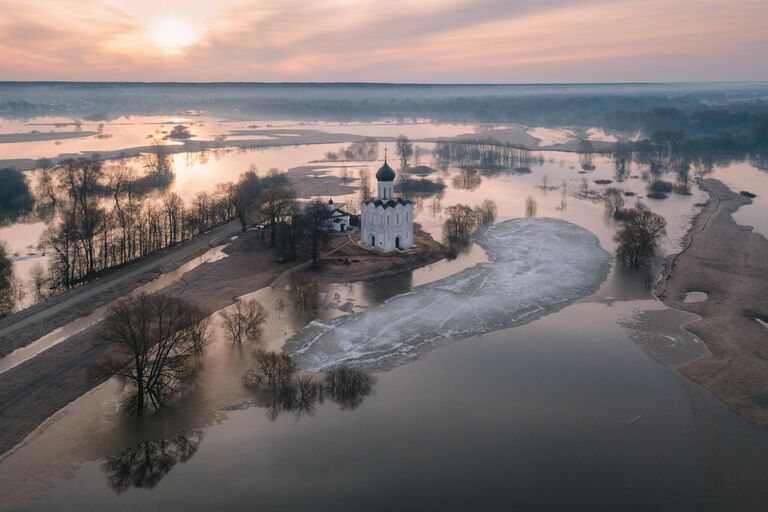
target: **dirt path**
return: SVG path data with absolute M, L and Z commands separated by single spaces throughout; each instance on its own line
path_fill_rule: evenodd
M 704 341 L 712 353 L 712 357 L 697 360 L 681 369 L 682 373 L 711 391 L 731 408 L 751 422 L 768 429 L 768 330 L 756 320 L 768 320 L 768 240 L 748 227 L 737 225 L 731 215 L 742 206 L 751 203 L 750 199 L 733 192 L 718 180 L 706 179 L 699 185 L 711 196 L 702 212 L 697 216 L 687 236 L 683 251 L 668 258 L 665 272 L 657 286 L 657 294 L 667 305 L 700 315 L 703 319 L 689 325 L 688 329 Z M 708 300 L 697 303 L 684 303 L 685 294 L 694 291 L 708 293 Z
M 239 222 L 231 222 L 213 229 L 209 233 L 167 249 L 112 273 L 105 277 L 4 319 L 0 326 L 0 355 L 6 354 L 37 339 L 58 327 L 88 314 L 98 307 L 111 301 L 139 285 L 179 266 L 210 248 L 227 240 L 240 232 Z

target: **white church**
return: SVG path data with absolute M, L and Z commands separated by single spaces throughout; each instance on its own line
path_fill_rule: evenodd
M 381 252 L 388 252 L 407 249 L 413 245 L 413 207 L 410 201 L 394 196 L 393 190 L 396 174 L 388 164 L 385 151 L 384 163 L 376 174 L 378 197 L 363 202 L 361 206 L 361 244 Z

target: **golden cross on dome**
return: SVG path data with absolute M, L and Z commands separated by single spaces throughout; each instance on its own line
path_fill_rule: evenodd
M 384 161 L 386 164 L 387 160 L 387 148 L 384 148 Z

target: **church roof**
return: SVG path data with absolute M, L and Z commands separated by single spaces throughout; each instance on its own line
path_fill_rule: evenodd
M 368 204 L 373 203 L 377 207 L 381 206 L 385 209 L 389 207 L 395 207 L 398 205 L 406 205 L 411 204 L 411 201 L 398 197 L 390 199 L 372 199 L 364 202 L 363 204 Z
M 379 181 L 394 181 L 396 176 L 394 170 L 389 166 L 387 162 L 386 153 L 385 154 L 384 164 L 379 168 L 376 174 L 376 179 Z

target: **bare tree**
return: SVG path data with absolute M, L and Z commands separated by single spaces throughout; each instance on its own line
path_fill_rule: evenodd
M 4 241 L 0 241 L 0 318 L 8 315 L 14 311 L 16 302 L 14 292 L 13 263 L 8 255 L 7 246 Z
M 593 163 L 594 157 L 594 148 L 590 140 L 583 139 L 579 141 L 578 148 L 578 152 L 580 155 L 580 161 L 582 169 L 589 171 L 596 169 Z
M 660 239 L 666 235 L 666 222 L 663 217 L 650 211 L 647 207 L 639 204 L 636 208 L 626 212 L 624 225 L 615 236 L 615 240 L 618 244 L 616 251 L 618 259 L 627 266 L 634 267 L 641 266 L 654 256 L 657 250 Z
M 629 168 L 632 157 L 632 155 L 628 147 L 624 144 L 620 143 L 616 145 L 612 156 L 613 158 L 615 172 L 614 176 L 618 182 L 624 181 L 629 173 Z
M 240 221 L 242 233 L 246 231 L 259 200 L 263 186 L 262 180 L 258 176 L 255 170 L 249 170 L 241 175 L 237 183 L 229 183 L 220 185 L 220 189 L 227 202 L 233 207 L 235 216 Z
M 624 201 L 623 192 L 619 189 L 615 187 L 609 187 L 604 192 L 604 199 L 607 211 L 612 217 L 624 207 Z
M 192 351 L 195 356 L 199 356 L 203 354 L 210 341 L 210 328 L 211 316 L 206 312 L 201 310 L 199 313 L 200 321 L 190 327 L 189 336 L 192 347 Z
M 469 191 L 473 191 L 480 187 L 482 183 L 482 177 L 477 169 L 469 168 L 465 168 L 453 177 L 452 182 L 455 188 Z
M 261 213 L 265 215 L 271 227 L 270 240 L 270 246 L 274 248 L 277 234 L 277 225 L 284 217 L 288 215 L 292 207 L 296 201 L 296 196 L 293 190 L 288 187 L 282 186 L 275 186 L 266 189 L 263 193 L 259 209 Z
M 526 200 L 526 217 L 535 217 L 537 213 L 537 204 L 535 200 L 532 196 L 528 196 Z
M 240 298 L 237 298 L 232 307 L 224 310 L 219 314 L 228 336 L 233 342 L 240 343 L 245 340 L 255 340 L 259 338 L 261 334 L 261 326 L 267 318 L 268 314 L 264 308 L 258 301 L 254 300 L 247 301 Z
M 367 169 L 364 168 L 359 171 L 360 180 L 360 184 L 359 193 L 361 202 L 365 202 L 369 201 L 374 198 L 371 182 L 371 172 Z
M 161 407 L 194 372 L 188 356 L 194 353 L 194 334 L 207 316 L 205 312 L 181 299 L 161 294 L 153 295 L 140 294 L 114 302 L 110 307 L 102 329 L 104 337 L 109 339 L 123 357 L 113 360 L 112 365 L 116 375 L 123 383 L 131 386 L 135 391 L 134 407 L 140 415 L 149 404 L 156 408 Z
M 414 152 L 413 145 L 407 136 L 401 135 L 397 137 L 395 150 L 401 162 L 401 169 L 406 170 L 408 167 L 408 160 L 412 157 Z
M 30 270 L 30 279 L 31 289 L 33 290 L 34 298 L 34 302 L 38 303 L 45 299 L 46 291 L 46 285 L 48 281 L 48 278 L 44 269 L 39 263 L 35 263 Z
M 308 275 L 304 273 L 299 273 L 295 272 L 291 274 L 289 285 L 290 287 L 289 294 L 295 308 L 300 311 L 304 311 L 312 309 L 316 307 L 318 298 L 319 290 L 317 282 Z
M 293 376 L 296 371 L 296 366 L 290 357 L 282 353 L 271 352 L 259 348 L 254 355 L 255 366 L 246 377 L 246 381 L 254 385 L 258 385 L 270 390 L 284 390 L 290 388 Z
M 496 203 L 492 200 L 486 199 L 480 205 L 475 207 L 476 224 L 481 225 L 492 224 L 496 218 L 498 210 Z
M 443 226 L 443 236 L 447 243 L 452 244 L 466 242 L 470 237 L 476 226 L 477 219 L 474 210 L 469 206 L 462 204 L 458 204 L 445 208 L 446 219 Z
M 331 216 L 331 211 L 323 200 L 313 199 L 305 205 L 304 212 L 302 216 L 303 221 L 306 227 L 306 231 L 309 236 L 309 252 L 312 259 L 312 266 L 317 268 L 320 248 L 327 242 L 329 236 L 328 233 L 327 224 Z
M 54 162 L 50 159 L 46 158 L 42 158 L 37 161 L 37 166 L 41 171 L 38 176 L 36 189 L 35 206 L 36 211 L 43 217 L 48 217 L 55 211 L 57 204 L 57 196 L 54 184 L 54 180 L 51 171 L 54 166 Z
M 159 186 L 165 183 L 170 183 L 174 177 L 174 169 L 172 156 L 167 147 L 163 145 L 160 141 L 154 140 L 152 150 L 148 153 L 142 155 L 143 163 L 150 183 L 155 186 Z

